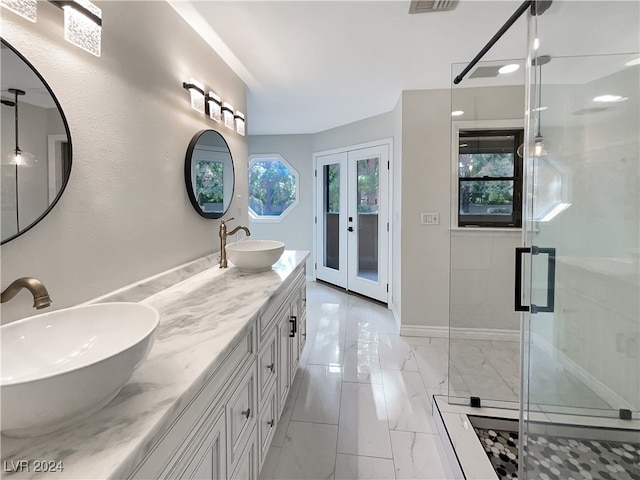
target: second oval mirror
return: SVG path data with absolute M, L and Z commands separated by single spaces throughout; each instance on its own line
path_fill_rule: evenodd
M 235 176 L 233 162 L 229 147 L 222 135 L 215 130 L 202 130 L 195 135 L 189 144 L 185 160 L 185 179 L 188 196 L 195 210 L 203 217 L 214 219 L 220 218 L 226 213 L 233 198 Z

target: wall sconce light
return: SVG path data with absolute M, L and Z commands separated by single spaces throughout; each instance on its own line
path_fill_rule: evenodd
M 227 102 L 223 102 L 222 110 L 224 122 L 225 126 L 231 129 L 235 129 L 234 112 L 233 106 Z
M 64 10 L 64 38 L 69 42 L 98 57 L 101 55 L 102 10 L 88 0 L 48 0 L 52 4 Z M 0 0 L 0 5 L 33 22 L 37 22 L 37 0 Z
M 0 5 L 5 8 L 22 17 L 30 21 L 35 23 L 37 20 L 37 0 L 1 0 Z
M 215 92 L 211 91 L 205 96 L 205 100 L 207 104 L 210 118 L 217 122 L 222 122 L 222 102 L 219 96 Z
M 101 50 L 101 36 L 102 26 L 101 9 L 96 6 L 88 0 L 62 1 L 50 1 L 64 10 L 64 32 L 65 40 L 100 58 Z
M 236 129 L 237 133 L 243 136 L 245 135 L 245 118 L 243 113 L 237 110 L 234 116 Z
M 187 89 L 190 93 L 191 97 L 191 107 L 195 110 L 201 113 L 205 114 L 205 100 L 204 85 L 200 82 L 191 77 L 189 83 L 183 81 L 183 88 Z

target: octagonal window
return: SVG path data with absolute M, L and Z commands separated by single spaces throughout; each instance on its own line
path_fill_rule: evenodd
M 280 222 L 298 204 L 298 173 L 280 154 L 271 154 L 269 155 L 251 155 L 249 159 L 248 179 L 249 207 L 249 214 L 252 220 L 266 222 Z

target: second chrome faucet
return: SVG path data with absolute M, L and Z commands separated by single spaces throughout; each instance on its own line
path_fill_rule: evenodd
M 228 232 L 227 231 L 227 227 L 225 223 L 235 219 L 234 218 L 230 218 L 221 220 L 219 232 L 220 242 L 220 261 L 219 268 L 228 268 L 228 265 L 226 253 L 226 240 L 228 235 L 232 235 L 236 233 L 240 230 L 244 230 L 249 237 L 251 234 L 249 230 L 246 226 L 239 226 Z

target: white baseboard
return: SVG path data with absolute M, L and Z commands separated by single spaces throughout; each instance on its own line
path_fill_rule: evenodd
M 617 393 L 565 354 L 559 351 L 546 339 L 537 333 L 533 333 L 533 342 L 539 347 L 551 356 L 557 359 L 558 363 L 567 371 L 600 397 L 614 409 L 626 408 L 635 411 L 635 407 L 625 400 Z
M 431 326 L 403 325 L 402 325 L 400 329 L 400 336 L 427 337 L 449 338 L 449 327 Z
M 426 326 L 406 325 L 401 327 L 399 334 L 403 336 L 426 337 L 450 338 L 458 339 L 481 340 L 511 341 L 518 342 L 520 338 L 520 332 L 516 330 L 492 329 L 468 328 L 453 328 L 438 326 Z

